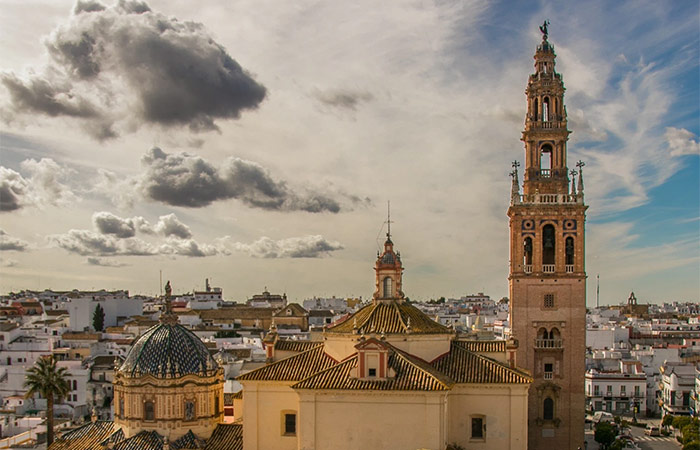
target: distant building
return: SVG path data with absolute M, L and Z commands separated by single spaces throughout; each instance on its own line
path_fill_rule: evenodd
M 685 363 L 678 363 L 666 362 L 660 369 L 661 374 L 660 393 L 659 403 L 662 410 L 662 415 L 672 414 L 673 415 L 691 415 L 691 395 L 695 389 L 696 381 L 696 369 L 694 365 Z
M 620 361 L 618 370 L 611 371 L 600 371 L 592 368 L 585 373 L 585 387 L 587 410 L 595 412 L 604 411 L 617 415 L 634 413 L 646 415 L 647 377 L 643 370 L 641 362 L 636 361 Z
M 286 293 L 281 295 L 277 294 L 271 294 L 266 287 L 262 294 L 256 294 L 251 298 L 247 300 L 247 305 L 255 307 L 282 308 L 287 306 L 287 298 Z

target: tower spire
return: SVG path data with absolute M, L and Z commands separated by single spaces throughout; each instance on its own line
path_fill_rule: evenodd
M 391 222 L 392 224 L 390 217 L 390 200 L 388 200 L 387 205 L 387 240 L 391 242 Z

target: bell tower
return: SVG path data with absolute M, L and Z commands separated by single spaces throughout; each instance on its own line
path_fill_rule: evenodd
M 510 252 L 509 281 L 511 334 L 519 343 L 516 355 L 517 365 L 531 371 L 534 381 L 529 391 L 528 414 L 528 449 L 584 447 L 584 403 L 586 286 L 584 232 L 586 207 L 583 192 L 583 161 L 576 164 L 578 171 L 567 169 L 567 150 L 568 131 L 562 77 L 555 69 L 556 52 L 548 40 L 547 23 L 540 27 L 542 40 L 535 53 L 535 72 L 529 76 L 526 90 L 527 110 L 522 138 L 525 149 L 524 179 L 521 193 L 518 175 L 519 161 L 513 161 L 511 200 L 508 212 L 510 231 Z

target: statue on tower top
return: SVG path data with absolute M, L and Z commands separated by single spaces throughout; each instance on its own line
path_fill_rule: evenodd
M 542 26 L 539 27 L 539 28 L 543 35 L 543 40 L 545 40 L 545 42 L 548 38 L 548 25 L 551 23 L 547 20 L 545 20 Z

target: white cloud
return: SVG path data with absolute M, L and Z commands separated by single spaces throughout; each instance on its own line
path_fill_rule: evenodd
M 667 127 L 666 129 L 665 136 L 672 156 L 691 155 L 695 155 L 700 154 L 700 145 L 695 134 L 685 129 L 681 129 L 673 127 Z

